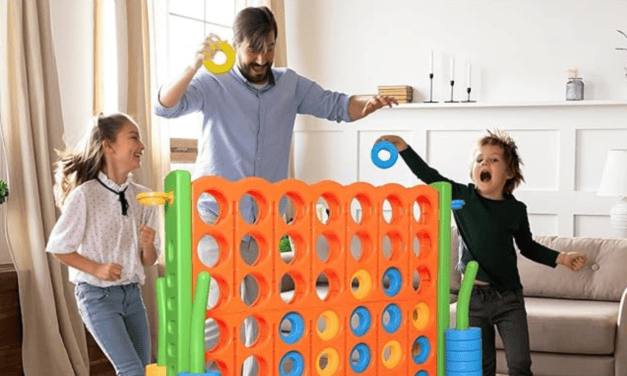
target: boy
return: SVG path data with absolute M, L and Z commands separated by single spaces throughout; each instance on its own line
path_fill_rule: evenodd
M 404 160 L 418 178 L 428 184 L 439 181 L 446 181 L 452 184 L 452 198 L 464 200 L 466 204 L 460 209 L 453 212 L 463 243 L 461 262 L 462 272 L 469 261 L 476 260 L 479 266 L 470 302 L 469 317 L 470 326 L 482 328 L 483 376 L 492 376 L 496 374 L 495 324 L 503 340 L 510 375 L 532 375 L 527 318 L 513 241 L 515 240 L 522 255 L 534 261 L 552 267 L 561 264 L 574 272 L 585 266 L 586 256 L 580 253 L 560 253 L 543 246 L 532 239 L 525 204 L 515 199 L 511 192 L 524 180 L 520 167 L 521 163 L 515 142 L 507 133 L 496 130 L 478 140 L 470 173 L 473 184 L 465 185 L 454 182 L 442 176 L 423 161 L 403 139 L 397 136 L 383 136 L 376 141 L 388 141 L 394 144 Z

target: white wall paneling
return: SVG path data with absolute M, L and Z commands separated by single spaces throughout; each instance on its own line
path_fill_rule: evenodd
M 469 170 L 470 158 L 476 141 L 488 129 L 500 128 L 509 132 L 516 142 L 523 162 L 523 171 L 526 181 L 514 192 L 516 197 L 527 204 L 533 232 L 542 235 L 615 237 L 615 233 L 609 227 L 609 210 L 616 199 L 596 196 L 596 190 L 608 148 L 625 147 L 627 142 L 627 104 L 590 103 L 586 106 L 564 104 L 560 106 L 478 106 L 466 108 L 459 106 L 428 108 L 421 106 L 409 106 L 382 110 L 358 122 L 338 125 L 327 123 L 318 124 L 308 120 L 297 125 L 295 136 L 297 154 L 296 177 L 311 183 L 326 179 L 338 180 L 342 185 L 362 180 L 378 186 L 392 181 L 408 186 L 423 183 L 416 179 L 401 159 L 390 169 L 382 170 L 375 167 L 370 160 L 370 152 L 375 140 L 383 134 L 396 134 L 402 137 L 433 167 L 445 176 L 462 183 L 470 183 Z

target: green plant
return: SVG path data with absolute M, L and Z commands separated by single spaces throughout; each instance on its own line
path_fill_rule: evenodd
M 291 250 L 291 245 L 288 236 L 283 236 L 280 241 L 279 246 L 280 253 L 290 252 Z
M 5 181 L 0 180 L 0 204 L 3 204 L 6 200 L 9 194 L 9 190 L 7 185 Z
M 624 32 L 620 30 L 617 30 L 617 32 L 618 32 L 626 38 L 627 38 L 627 34 Z M 627 51 L 627 48 L 621 47 L 617 47 L 616 50 L 618 50 Z M 625 76 L 627 79 L 627 67 L 625 67 Z

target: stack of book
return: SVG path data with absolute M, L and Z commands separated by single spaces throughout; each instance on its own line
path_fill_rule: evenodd
M 413 89 L 411 86 L 399 85 L 382 85 L 378 87 L 378 95 L 391 96 L 396 97 L 399 103 L 411 103 L 413 95 Z

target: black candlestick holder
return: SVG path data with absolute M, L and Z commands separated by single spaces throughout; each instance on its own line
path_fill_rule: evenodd
M 475 101 L 470 99 L 471 87 L 468 87 L 466 90 L 468 94 L 468 96 L 467 100 L 461 102 L 464 103 L 473 103 L 477 101 Z
M 437 101 L 433 101 L 432 99 L 433 87 L 433 80 L 434 74 L 432 73 L 429 74 L 430 82 L 430 96 L 429 101 L 424 101 L 424 103 L 438 103 Z
M 452 80 L 450 81 L 451 89 L 451 100 L 449 101 L 444 102 L 446 103 L 459 103 L 459 101 L 455 101 L 453 100 L 454 86 L 454 80 Z

